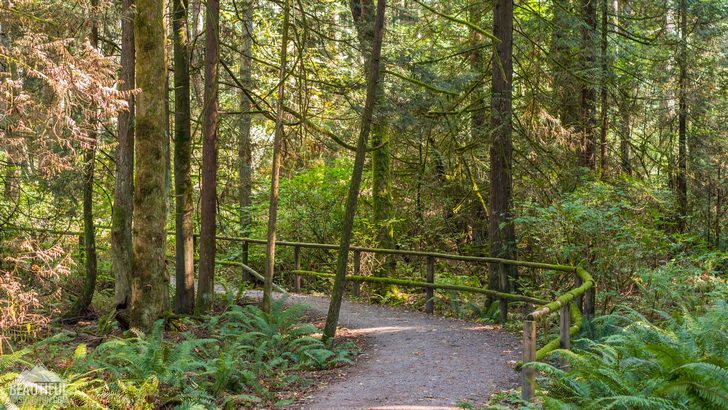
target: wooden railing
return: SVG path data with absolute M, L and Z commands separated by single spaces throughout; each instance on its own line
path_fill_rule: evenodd
M 359 296 L 359 283 L 375 283 L 424 288 L 425 292 L 425 311 L 430 314 L 434 312 L 434 289 L 440 289 L 488 295 L 501 301 L 501 317 L 507 319 L 507 301 L 529 303 L 539 307 L 528 315 L 524 321 L 523 344 L 523 360 L 518 367 L 525 363 L 542 360 L 549 353 L 558 348 L 570 349 L 570 338 L 580 330 L 582 322 L 582 312 L 588 315 L 593 315 L 595 294 L 593 278 L 587 271 L 580 267 L 486 257 L 471 256 L 433 252 L 352 246 L 353 260 L 353 275 L 346 275 L 346 282 L 353 282 L 352 292 L 354 296 Z M 468 286 L 436 283 L 436 259 L 493 264 L 503 264 L 550 270 L 574 274 L 575 287 L 561 295 L 551 303 L 537 298 Z M 426 258 L 425 282 L 391 278 L 361 275 L 361 253 L 368 253 Z M 276 246 L 294 247 L 294 268 L 291 272 L 295 275 L 293 282 L 294 291 L 299 292 L 301 288 L 301 276 L 305 276 L 328 279 L 334 279 L 334 274 L 302 270 L 300 257 L 302 248 L 337 250 L 339 245 L 300 242 L 276 241 Z M 556 313 L 559 313 L 559 336 L 537 350 L 536 322 Z M 522 369 L 522 399 L 531 401 L 534 395 L 536 371 L 527 367 Z M 267 240 L 224 236 L 220 236 L 216 239 L 251 244 L 265 245 Z M 243 261 L 240 265 L 247 266 L 247 261 Z
M 471 256 L 433 252 L 352 246 L 353 260 L 353 275 L 346 276 L 346 281 L 353 284 L 352 293 L 358 297 L 360 290 L 359 283 L 374 283 L 423 288 L 425 292 L 425 312 L 432 314 L 434 310 L 434 290 L 439 289 L 487 295 L 500 301 L 502 319 L 507 320 L 508 302 L 521 302 L 538 306 L 524 319 L 523 346 L 523 360 L 520 364 L 542 360 L 548 353 L 558 348 L 570 349 L 570 338 L 580 330 L 582 322 L 582 313 L 593 316 L 595 293 L 593 279 L 587 271 L 580 267 L 486 257 Z M 440 283 L 436 283 L 436 263 L 437 259 L 478 263 L 512 265 L 574 274 L 575 287 L 549 302 L 537 298 L 475 287 Z M 409 256 L 426 258 L 426 270 L 425 281 L 420 281 L 361 275 L 361 253 Z M 301 290 L 302 276 L 330 279 L 336 275 L 301 269 L 301 249 L 307 248 L 333 250 L 339 249 L 339 245 L 299 242 L 277 241 L 275 245 L 294 248 L 293 288 L 296 293 Z M 559 314 L 559 336 L 537 349 L 536 322 L 557 313 Z M 536 373 L 535 369 L 522 367 L 522 398 L 529 401 L 533 399 Z M 248 265 L 248 252 L 244 252 L 242 261 L 216 261 L 217 264 L 239 266 L 249 274 L 262 281 L 263 277 Z M 245 244 L 265 245 L 267 240 L 226 236 L 217 236 L 217 240 L 239 242 Z M 81 232 L 75 232 L 15 227 L 19 230 L 41 232 L 60 235 L 79 236 Z M 279 291 L 285 291 L 282 287 L 274 286 Z M 501 284 L 507 278 L 501 277 Z

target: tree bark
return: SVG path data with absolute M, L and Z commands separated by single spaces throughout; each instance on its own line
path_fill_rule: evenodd
M 169 279 L 165 267 L 167 202 L 166 195 L 166 146 L 168 142 L 164 117 L 167 97 L 165 93 L 166 64 L 164 18 L 165 14 L 164 0 L 137 0 L 135 24 L 136 72 L 137 86 L 142 90 L 136 100 L 135 181 L 133 219 L 133 266 L 131 280 L 131 300 L 130 325 L 147 331 L 156 319 L 160 317 L 167 305 Z
M 686 227 L 686 221 L 688 204 L 687 193 L 687 0 L 680 0 L 679 7 L 680 33 L 680 42 L 678 55 L 679 77 L 679 92 L 678 135 L 677 179 L 676 183 L 678 208 L 678 227 L 680 231 L 684 231 Z
M 188 0 L 173 0 L 174 83 L 175 103 L 175 139 L 174 162 L 176 263 L 176 282 L 175 313 L 190 314 L 194 312 L 194 258 L 193 235 L 193 198 L 191 174 L 191 157 L 192 145 L 191 132 L 190 81 L 189 62 L 191 58 L 187 14 Z
M 378 0 L 376 18 L 373 27 L 374 32 L 371 52 L 369 60 L 369 68 L 364 109 L 362 115 L 360 133 L 358 139 L 354 165 L 345 209 L 341 240 L 337 257 L 336 274 L 323 335 L 325 341 L 332 341 L 335 335 L 341 304 L 345 287 L 345 277 L 348 265 L 348 256 L 351 243 L 353 227 L 362 175 L 366 154 L 366 150 L 375 107 L 377 98 L 381 53 L 384 32 L 385 8 L 386 0 Z
M 492 129 L 492 141 L 490 149 L 490 190 L 489 233 L 490 255 L 497 258 L 516 259 L 515 229 L 512 220 L 512 88 L 513 0 L 495 0 L 493 34 L 500 40 L 496 45 L 492 68 L 491 123 Z M 500 292 L 509 292 L 508 278 L 515 278 L 517 271 L 512 265 L 494 264 L 490 273 L 489 282 L 494 282 L 498 279 Z M 501 303 L 501 315 L 506 316 L 505 304 Z
M 582 0 L 582 10 L 584 23 L 581 28 L 581 38 L 582 42 L 581 49 L 583 67 L 582 72 L 586 79 L 581 82 L 581 117 L 578 122 L 580 126 L 580 137 L 581 141 L 579 150 L 578 165 L 583 167 L 587 167 L 593 170 L 596 169 L 596 152 L 595 129 L 596 120 L 595 116 L 596 108 L 596 94 L 594 85 L 592 84 L 596 60 L 594 38 L 596 31 L 596 9 L 595 4 L 596 0 Z
M 601 117 L 600 138 L 600 156 L 599 167 L 602 174 L 606 171 L 607 159 L 607 141 L 609 125 L 608 116 L 609 107 L 608 102 L 608 87 L 610 75 L 608 56 L 608 39 L 607 32 L 608 28 L 609 8 L 609 2 L 612 0 L 601 0 L 601 30 L 600 49 L 601 53 L 600 57 L 601 61 L 600 92 L 600 113 Z
M 204 89 L 204 103 L 202 116 L 203 148 L 202 180 L 201 195 L 201 213 L 200 254 L 197 301 L 196 306 L 197 312 L 202 314 L 208 312 L 212 305 L 214 298 L 214 278 L 216 247 L 216 216 L 217 206 L 216 201 L 218 146 L 217 130 L 218 98 L 219 25 L 219 0 L 208 0 L 206 12 L 205 49 L 204 64 L 205 68 Z
M 275 271 L 276 234 L 281 156 L 281 148 L 283 136 L 283 123 L 286 73 L 290 8 L 290 0 L 285 0 L 283 11 L 282 41 L 280 51 L 280 63 L 275 130 L 273 145 L 273 151 L 270 194 L 267 231 L 266 258 L 265 277 L 263 293 L 263 310 L 269 313 L 271 309 L 274 271 Z
M 89 134 L 90 146 L 85 148 L 84 153 L 83 211 L 83 218 L 85 275 L 83 288 L 79 297 L 72 306 L 68 316 L 76 317 L 86 312 L 91 304 L 96 285 L 97 273 L 97 265 L 96 242 L 93 212 L 93 194 L 95 159 L 97 136 L 96 128 L 97 122 L 96 118 L 89 119 L 93 129 Z M 92 47 L 98 51 L 99 32 L 97 19 L 93 17 L 89 40 Z M 91 8 L 94 13 L 98 7 L 98 0 L 91 0 Z
M 130 281 L 132 269 L 132 223 L 134 186 L 133 182 L 134 164 L 134 121 L 135 105 L 134 96 L 129 96 L 128 101 L 128 110 L 120 112 L 118 118 L 118 146 L 116 152 L 116 169 L 114 199 L 114 205 L 112 214 L 111 248 L 112 264 L 115 281 L 115 305 L 117 310 L 124 310 L 128 308 L 131 292 Z M 133 0 L 122 0 L 121 84 L 119 90 L 126 91 L 135 89 L 135 61 Z
M 371 145 L 379 148 L 373 151 L 371 160 L 372 172 L 372 194 L 373 224 L 377 232 L 377 241 L 380 248 L 391 248 L 395 247 L 394 236 L 394 230 L 390 220 L 392 216 L 391 173 L 391 150 L 390 137 L 383 123 L 376 120 L 371 126 Z M 350 0 L 349 5 L 355 25 L 365 67 L 368 71 L 370 57 L 375 34 L 374 29 L 376 16 L 372 0 Z M 387 276 L 396 269 L 396 260 L 389 255 L 385 255 L 382 267 L 374 272 L 375 276 Z M 373 295 L 373 301 L 378 301 L 377 296 L 383 296 L 391 286 L 382 284 L 372 287 Z M 381 108 L 383 95 L 383 70 L 379 68 L 378 95 L 380 99 L 377 103 Z
M 241 219 L 240 220 L 240 233 L 242 237 L 247 237 L 250 233 L 252 219 L 249 208 L 252 203 L 252 159 L 251 130 L 252 116 L 251 112 L 252 102 L 242 89 L 239 94 L 240 102 L 240 115 L 238 149 L 238 160 L 240 184 L 239 202 Z M 241 82 L 243 86 L 252 89 L 252 62 L 253 4 L 252 0 L 244 1 L 242 49 L 240 71 Z M 248 242 L 242 242 L 242 257 L 243 263 L 248 264 Z M 253 280 L 251 275 L 243 269 L 243 280 L 247 282 Z

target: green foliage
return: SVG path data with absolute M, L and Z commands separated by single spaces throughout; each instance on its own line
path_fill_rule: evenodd
M 720 302 L 703 315 L 696 317 L 685 311 L 679 320 L 666 317 L 660 325 L 654 324 L 635 311 L 599 318 L 607 335 L 599 341 L 584 340 L 578 341 L 582 348 L 574 351 L 558 350 L 551 355 L 568 363 L 568 370 L 563 370 L 546 363 L 531 363 L 526 365 L 540 371 L 545 377 L 539 381 L 539 392 L 547 409 L 728 409 L 728 304 Z
M 517 229 L 521 236 L 520 257 L 530 260 L 547 260 L 561 263 L 587 266 L 596 280 L 600 305 L 606 312 L 622 302 L 633 301 L 648 309 L 676 307 L 673 302 L 695 305 L 694 301 L 710 294 L 716 296 L 726 289 L 724 280 L 717 278 L 719 265 L 728 258 L 725 252 L 709 251 L 701 239 L 675 233 L 670 217 L 672 213 L 672 192 L 637 180 L 625 179 L 616 184 L 593 182 L 582 185 L 546 207 L 532 202 L 519 203 Z M 540 285 L 549 284 L 548 288 L 558 288 L 562 275 L 539 271 L 533 283 Z M 707 286 L 692 286 L 699 281 Z

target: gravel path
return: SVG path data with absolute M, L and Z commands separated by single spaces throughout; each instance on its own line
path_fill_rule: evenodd
M 318 388 L 298 405 L 303 409 L 334 409 L 338 410 L 359 409 L 444 409 L 457 408 L 457 403 L 466 402 L 476 405 L 483 405 L 492 393 L 517 386 L 519 378 L 513 368 L 520 355 L 519 341 L 517 337 L 485 325 L 433 316 L 422 313 L 349 301 L 344 301 L 341 309 L 339 326 L 349 329 L 349 334 L 365 336 L 367 347 L 357 359 L 356 364 L 346 369 L 346 375 Z M 312 313 L 325 316 L 329 302 L 328 298 L 291 294 L 288 301 L 309 305 Z

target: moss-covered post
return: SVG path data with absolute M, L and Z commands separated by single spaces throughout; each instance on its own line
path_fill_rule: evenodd
M 525 364 L 535 361 L 536 355 L 536 322 L 533 320 L 526 320 L 524 323 L 523 346 L 523 363 Z M 521 398 L 526 401 L 531 401 L 533 398 L 535 390 L 534 386 L 536 370 L 532 368 L 523 368 L 521 372 L 522 374 L 522 387 Z
M 426 281 L 429 283 L 434 283 L 435 279 L 435 259 L 432 255 L 427 257 L 426 276 Z M 425 292 L 426 296 L 425 310 L 427 314 L 432 314 L 434 311 L 434 288 L 426 288 Z

